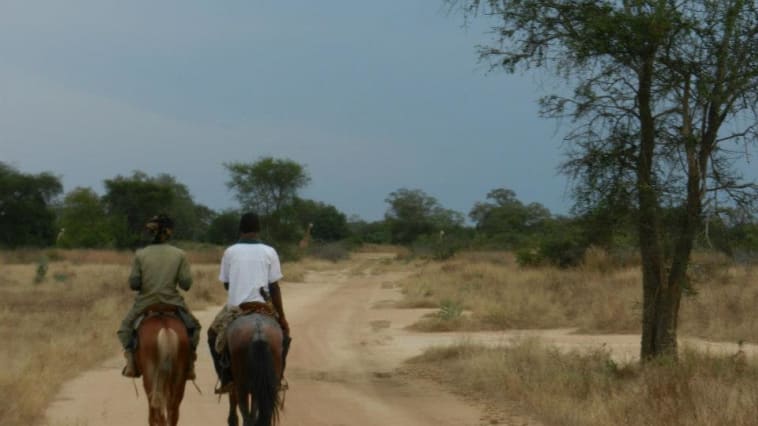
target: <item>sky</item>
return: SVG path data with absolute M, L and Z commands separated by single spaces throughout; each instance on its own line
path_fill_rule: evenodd
M 445 206 L 465 214 L 492 189 L 504 187 L 514 190 L 521 201 L 541 203 L 555 213 L 567 213 L 571 205 L 567 179 L 558 173 L 564 125 L 537 117 L 537 99 L 546 93 L 545 81 L 535 74 L 513 75 L 489 71 L 488 66 L 478 62 L 476 46 L 490 39 L 484 22 L 464 28 L 461 15 L 448 13 L 441 0 L 327 1 L 226 0 L 221 2 L 186 0 L 142 1 L 75 0 L 38 2 L 7 0 L 0 3 L 0 160 L 28 173 L 50 171 L 61 177 L 66 191 L 82 185 L 103 193 L 102 180 L 140 170 L 150 174 L 169 173 L 188 186 L 195 200 L 217 210 L 238 207 L 225 184 L 229 176 L 222 163 L 234 161 L 252 162 L 263 156 L 288 158 L 304 165 L 312 180 L 302 196 L 335 205 L 340 211 L 369 220 L 380 219 L 386 211 L 388 194 L 400 188 L 421 189 Z

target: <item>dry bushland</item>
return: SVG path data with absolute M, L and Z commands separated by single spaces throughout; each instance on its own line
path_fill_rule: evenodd
M 716 356 L 683 349 L 677 362 L 667 361 L 619 366 L 604 348 L 567 353 L 533 340 L 525 340 L 506 347 L 486 348 L 467 343 L 431 350 L 411 361 L 410 370 L 448 384 L 451 389 L 481 398 L 497 405 L 505 401 L 522 405 L 525 412 L 533 413 L 547 425 L 753 425 L 758 417 L 758 369 L 753 360 L 740 356 Z M 593 250 L 582 267 L 565 270 L 550 268 L 519 268 L 508 253 L 463 253 L 444 263 L 430 263 L 403 284 L 407 306 L 438 308 L 438 312 L 421 320 L 413 327 L 426 331 L 526 328 L 576 328 L 583 332 L 621 333 L 638 332 L 640 326 L 641 274 L 633 261 L 620 267 L 601 251 Z M 753 265 L 736 265 L 719 255 L 698 253 L 693 259 L 689 274 L 691 287 L 683 299 L 680 314 L 679 334 L 719 341 L 758 341 L 758 282 Z
M 741 426 L 754 425 L 758 414 L 758 370 L 753 366 L 741 366 L 728 357 L 716 357 L 685 350 L 676 364 L 669 361 L 631 366 L 618 366 L 604 349 L 580 353 L 563 353 L 533 340 L 525 340 L 508 347 L 486 348 L 464 343 L 449 347 L 433 349 L 410 361 L 408 368 L 415 374 L 429 377 L 448 384 L 452 389 L 497 405 L 503 400 L 514 402 L 546 424 L 572 426 L 639 426 L 643 425 L 690 426 L 730 425 Z
M 418 329 L 428 331 L 520 329 L 537 328 L 575 328 L 584 333 L 639 333 L 641 317 L 641 274 L 638 266 L 613 267 L 596 252 L 584 266 L 574 269 L 542 268 L 520 268 L 509 253 L 463 253 L 446 262 L 427 262 L 403 284 L 405 295 L 404 307 L 439 308 L 439 312 L 423 319 L 414 326 Z M 732 264 L 719 255 L 698 254 L 694 258 L 690 273 L 692 288 L 683 298 L 680 319 L 680 334 L 717 340 L 758 342 L 758 311 L 754 308 L 758 300 L 758 280 L 755 266 Z
M 65 252 L 65 256 L 71 256 L 71 261 L 48 263 L 43 279 L 35 281 L 40 263 L 10 264 L 5 263 L 0 266 L 0 338 L 4 342 L 0 347 L 0 395 L 0 424 L 8 425 L 35 424 L 42 418 L 46 406 L 64 381 L 121 350 L 115 334 L 122 317 L 130 307 L 134 296 L 127 286 L 130 259 L 118 252 L 87 251 L 82 262 L 82 255 L 78 252 Z M 192 266 L 195 283 L 185 297 L 191 309 L 198 309 L 210 303 L 221 305 L 226 295 L 217 280 L 218 266 L 214 263 L 209 265 L 196 264 Z
M 33 424 L 42 418 L 45 408 L 62 383 L 120 350 L 115 333 L 123 316 L 131 306 L 135 294 L 128 288 L 127 279 L 133 257 L 131 251 L 88 250 L 24 249 L 12 251 L 0 251 L 0 337 L 4 343 L 0 348 L 0 395 L 5 396 L 0 403 L 0 425 Z M 218 265 L 224 250 L 219 247 L 203 247 L 199 249 L 185 247 L 193 271 L 194 283 L 190 291 L 183 294 L 191 310 L 197 310 L 209 305 L 221 306 L 227 295 L 218 281 Z M 326 268 L 329 262 L 308 259 L 297 263 L 289 263 L 284 266 L 287 281 L 302 281 L 307 270 Z

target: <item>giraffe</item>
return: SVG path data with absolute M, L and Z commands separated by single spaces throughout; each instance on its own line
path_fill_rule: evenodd
M 309 224 L 302 239 L 300 240 L 298 245 L 300 249 L 307 249 L 310 243 L 311 237 L 311 232 L 313 225 L 313 223 L 309 223 Z

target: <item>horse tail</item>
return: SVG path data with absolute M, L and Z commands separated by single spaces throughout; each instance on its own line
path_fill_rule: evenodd
M 179 348 L 179 339 L 175 331 L 169 328 L 164 327 L 159 330 L 157 337 L 157 368 L 154 369 L 150 402 L 151 407 L 159 410 L 164 413 L 167 413 L 168 405 L 168 396 L 170 392 L 171 381 L 174 364 Z
M 251 424 L 257 407 L 257 419 L 253 425 L 258 426 L 269 426 L 277 423 L 279 414 L 279 379 L 276 373 L 271 347 L 265 339 L 256 339 L 251 341 L 247 350 L 243 370 L 243 379 L 238 382 L 238 390 L 239 406 L 245 421 L 245 425 Z

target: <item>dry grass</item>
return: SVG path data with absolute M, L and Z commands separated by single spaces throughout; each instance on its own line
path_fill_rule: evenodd
M 132 251 L 128 250 L 78 249 L 19 249 L 17 250 L 0 250 L 0 265 L 25 264 L 36 262 L 41 258 L 45 258 L 52 262 L 66 261 L 75 264 L 94 264 L 127 265 L 131 264 L 134 255 Z M 193 264 L 214 263 L 218 264 L 222 257 L 224 248 L 219 246 L 203 246 L 195 248 L 185 248 L 188 260 Z
M 468 396 L 474 396 L 496 405 L 505 401 L 516 402 L 546 424 L 566 426 L 617 426 L 664 425 L 671 426 L 754 425 L 758 414 L 758 369 L 752 364 L 741 370 L 729 357 L 713 357 L 690 351 L 683 352 L 678 363 L 663 361 L 643 366 L 620 366 L 614 363 L 607 352 L 601 349 L 585 353 L 561 353 L 534 340 L 524 340 L 509 347 L 485 348 L 464 343 L 449 347 L 432 349 L 411 361 L 409 369 L 415 374 L 433 378 Z
M 114 334 L 122 317 L 131 306 L 133 295 L 126 285 L 129 267 L 120 260 L 123 254 L 116 252 L 110 255 L 98 251 L 97 260 L 109 259 L 110 263 L 83 264 L 79 256 L 73 261 L 51 262 L 45 280 L 38 284 L 34 283 L 36 263 L 1 265 L 0 284 L 0 338 L 4 343 L 0 348 L 0 396 L 0 424 L 9 425 L 34 424 L 40 421 L 46 406 L 64 381 L 119 351 L 119 344 Z M 218 267 L 216 263 L 209 265 L 193 265 L 194 286 L 185 296 L 191 309 L 198 309 L 210 303 L 220 305 L 226 297 L 217 280 Z
M 413 360 L 409 367 L 412 372 L 449 384 L 451 389 L 486 400 L 495 405 L 515 402 L 547 425 L 652 425 L 755 425 L 758 413 L 758 369 L 753 359 L 744 365 L 729 356 L 715 356 L 684 349 L 677 363 L 667 360 L 653 363 L 618 366 L 604 348 L 567 354 L 534 340 L 525 340 L 508 347 L 486 348 L 465 343 L 431 350 Z M 584 332 L 638 333 L 640 320 L 641 274 L 632 256 L 624 267 L 601 251 L 592 250 L 580 268 L 565 270 L 546 268 L 519 268 L 508 254 L 463 253 L 444 263 L 430 263 L 404 284 L 407 307 L 438 307 L 438 312 L 419 321 L 414 328 L 431 331 L 525 328 L 552 328 L 575 327 Z M 715 340 L 758 342 L 758 283 L 755 266 L 733 264 L 722 256 L 699 252 L 694 256 L 689 274 L 693 292 L 684 297 L 680 313 L 679 334 Z
M 633 332 L 639 330 L 639 273 L 634 269 L 625 269 L 609 273 L 587 269 L 567 270 L 552 268 L 520 268 L 509 253 L 463 253 L 443 263 L 428 263 L 416 274 L 403 283 L 406 307 L 440 307 L 445 303 L 456 303 L 472 314 L 458 319 L 452 328 L 439 316 L 423 319 L 416 327 L 422 330 L 488 330 L 518 328 L 541 328 L 574 327 L 595 332 Z
M 440 308 L 452 302 L 471 314 L 453 318 L 434 315 L 421 320 L 414 328 L 425 331 L 480 330 L 531 328 L 559 328 L 574 327 L 585 333 L 639 333 L 641 317 L 641 274 L 638 266 L 612 268 L 602 253 L 593 253 L 591 261 L 576 269 L 536 268 L 520 268 L 508 253 L 463 253 L 446 262 L 419 264 L 419 271 L 402 284 L 405 295 L 404 307 Z M 680 314 L 680 334 L 716 340 L 758 342 L 758 277 L 755 266 L 731 264 L 721 256 L 699 253 L 694 258 L 690 274 L 695 292 L 684 297 Z

